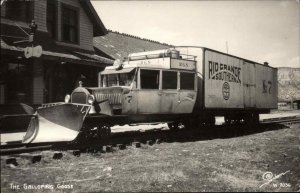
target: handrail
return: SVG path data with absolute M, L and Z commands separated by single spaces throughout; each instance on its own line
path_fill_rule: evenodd
M 179 54 L 179 57 L 178 58 L 176 57 L 172 57 L 172 54 L 170 53 L 161 53 L 159 54 L 148 54 L 136 56 L 126 57 L 127 61 L 146 60 L 144 59 L 148 59 L 161 58 L 169 57 L 173 59 L 179 59 L 191 60 L 195 61 L 196 57 L 197 56 L 184 54 Z M 181 56 L 186 56 L 184 57 Z

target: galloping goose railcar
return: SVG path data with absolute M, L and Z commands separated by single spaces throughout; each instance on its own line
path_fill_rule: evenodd
M 226 124 L 239 123 L 248 123 L 259 122 L 259 113 L 268 113 L 272 109 L 277 108 L 277 69 L 266 64 L 261 64 L 245 59 L 203 47 L 178 47 L 161 50 L 129 54 L 125 60 L 109 67 L 99 73 L 98 88 L 87 88 L 80 86 L 71 93 L 65 102 L 76 106 L 85 105 L 90 105 L 88 112 L 84 111 L 85 117 L 82 130 L 89 132 L 94 131 L 101 136 L 108 136 L 110 132 L 110 126 L 134 123 L 159 122 L 168 122 L 169 128 L 178 128 L 181 124 L 186 127 L 198 125 L 210 125 L 215 123 L 215 116 L 224 116 Z

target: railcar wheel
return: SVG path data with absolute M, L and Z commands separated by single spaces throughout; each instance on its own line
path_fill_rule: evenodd
M 167 123 L 168 126 L 170 130 L 174 130 L 175 128 L 175 124 L 173 123 Z
M 254 124 L 258 125 L 259 123 L 259 114 L 257 113 L 255 113 L 254 112 L 253 117 Z
M 79 144 L 89 142 L 96 137 L 96 129 L 88 125 L 83 125 L 83 126 L 77 137 L 73 142 L 76 144 Z
M 192 119 L 188 119 L 183 122 L 184 128 L 187 129 L 191 130 L 194 129 L 198 128 L 200 125 L 199 120 L 191 118 Z
M 206 126 L 211 126 L 215 125 L 215 117 L 213 116 L 208 116 L 210 117 L 206 117 L 202 118 L 202 124 Z
M 173 122 L 171 123 L 167 123 L 168 126 L 170 130 L 177 130 L 182 128 L 185 127 L 183 123 L 179 122 Z
M 226 126 L 227 125 L 231 124 L 231 119 L 227 116 L 224 117 L 225 121 Z
M 224 118 L 226 126 L 227 125 L 231 125 L 238 124 L 242 123 L 243 117 L 238 115 L 233 115 L 235 116 L 225 116 Z
M 244 123 L 249 126 L 257 126 L 259 123 L 259 114 L 257 113 L 248 113 L 250 114 L 246 114 L 244 118 Z
M 209 117 L 208 122 L 208 123 L 210 126 L 214 126 L 216 121 L 215 122 L 215 117 L 213 116 L 211 117 Z
M 109 125 L 105 124 L 102 124 L 98 126 L 97 129 L 97 134 L 98 138 L 103 139 L 101 140 L 108 139 L 109 139 L 111 134 L 111 129 Z

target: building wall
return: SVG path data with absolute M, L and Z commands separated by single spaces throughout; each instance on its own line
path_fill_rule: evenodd
M 43 31 L 47 31 L 46 19 L 47 13 L 47 1 L 45 0 L 41 1 L 34 1 L 34 19 L 36 23 L 38 26 L 38 30 Z
M 80 0 L 57 0 L 57 43 L 61 45 L 83 49 L 93 51 L 93 25 L 79 1 Z M 61 19 L 62 21 L 61 15 L 62 11 L 61 8 L 62 3 L 78 8 L 79 12 L 79 43 L 77 44 L 68 43 L 62 42 L 61 27 Z M 33 15 L 35 21 L 38 26 L 38 30 L 41 31 L 47 32 L 47 0 L 43 0 L 39 1 L 34 1 L 34 17 Z M 20 21 L 15 21 L 4 18 L 6 14 L 5 3 L 1 6 L 1 23 L 9 24 L 10 25 L 15 25 L 15 22 L 23 28 L 29 28 L 28 23 Z
M 4 17 L 6 13 L 6 7 L 4 2 L 2 6 L 1 4 L 1 17 Z
M 15 23 L 17 23 L 20 27 L 29 29 L 28 24 L 28 23 L 21 21 L 16 21 L 8 19 L 6 17 L 7 13 L 6 15 L 6 6 L 5 1 L 1 6 L 1 23 L 15 26 Z
M 93 50 L 93 26 L 87 15 L 81 6 L 78 0 L 58 0 L 57 3 L 57 43 L 61 45 L 89 50 Z M 62 17 L 62 3 L 78 8 L 79 12 L 79 44 L 74 44 L 62 42 L 62 29 L 61 25 Z M 33 71 L 34 76 L 33 79 L 33 104 L 38 104 L 46 102 L 50 102 L 48 101 L 44 101 L 45 97 L 44 98 L 45 83 L 44 85 L 43 62 L 40 60 L 34 64 Z M 39 27 L 39 30 L 47 30 L 46 21 L 47 23 L 47 1 L 36 1 L 35 6 L 35 19 Z
M 93 26 L 87 15 L 81 6 L 81 5 L 78 0 L 59 0 L 58 3 L 58 31 L 61 32 L 61 23 L 62 3 L 65 4 L 70 5 L 79 9 L 79 45 L 74 44 L 70 44 L 62 42 L 57 42 L 62 45 L 67 45 L 73 47 L 77 47 L 83 49 L 89 50 L 93 50 Z M 61 38 L 61 33 L 58 33 L 58 40 L 61 41 L 62 37 Z
M 57 0 L 57 31 L 57 38 L 56 42 L 58 44 L 73 48 L 74 47 L 82 49 L 94 51 L 93 46 L 93 24 L 90 20 L 87 14 L 83 8 L 79 0 Z M 32 89 L 29 92 L 30 101 L 27 103 L 38 104 L 49 102 L 57 102 L 57 100 L 45 97 L 47 86 L 45 80 L 45 73 L 47 70 L 47 65 L 45 65 L 46 61 L 39 59 L 33 59 L 31 65 L 32 63 L 32 74 L 30 74 L 31 78 L 28 82 L 31 86 Z M 78 8 L 79 12 L 79 26 L 78 24 L 79 32 L 79 43 L 75 44 L 62 42 L 61 33 L 61 23 L 62 3 Z M 33 12 L 34 10 L 33 18 L 38 26 L 38 31 L 47 32 L 47 0 L 38 0 L 34 2 L 33 7 L 34 5 Z M 14 26 L 17 24 L 22 28 L 29 29 L 27 22 L 10 20 L 6 18 L 6 8 L 4 3 L 1 7 L 1 23 L 2 23 Z M 4 94 L 5 85 L 0 85 L 0 103 L 6 103 Z M 71 64 L 72 68 L 64 74 L 75 76 L 81 72 L 81 69 L 74 69 L 75 73 L 70 71 L 75 67 Z M 83 66 L 93 74 L 96 70 L 93 68 L 87 67 Z M 60 66 L 62 64 L 58 63 L 56 64 Z M 49 82 L 50 86 L 51 87 L 52 82 Z M 66 87 L 71 88 L 68 84 Z M 56 85 L 52 86 L 56 89 Z M 51 64 L 56 63 L 51 61 Z
M 32 60 L 26 60 L 18 59 L 11 55 L 1 55 L 0 76 L 0 104 L 4 104 L 8 103 L 13 104 L 22 102 L 27 104 L 32 103 Z
M 33 104 L 40 104 L 44 102 L 44 80 L 43 65 L 41 61 L 42 60 L 34 60 L 33 63 L 33 100 Z

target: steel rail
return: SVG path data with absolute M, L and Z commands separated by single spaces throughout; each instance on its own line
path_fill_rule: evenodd
M 260 122 L 262 124 L 277 123 L 299 123 L 300 121 L 300 117 L 294 116 L 292 117 L 287 117 L 279 118 L 265 119 Z
M 40 151 L 49 150 L 53 148 L 53 146 L 51 145 L 45 145 L 47 146 L 42 146 L 26 147 L 10 148 L 6 149 L 2 149 L 0 150 L 0 154 L 1 156 L 6 155 L 19 154 L 23 153 L 27 153 L 36 151 Z

